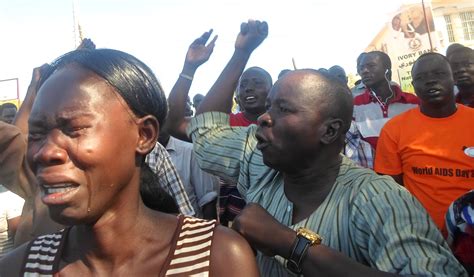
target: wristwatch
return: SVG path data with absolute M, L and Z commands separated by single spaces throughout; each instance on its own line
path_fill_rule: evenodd
M 301 265 L 304 258 L 305 257 L 309 247 L 315 245 L 319 245 L 322 241 L 322 237 L 316 233 L 308 229 L 301 227 L 297 228 L 297 237 L 294 242 L 290 256 L 287 261 L 286 266 L 289 270 L 296 274 L 301 274 L 302 270 Z

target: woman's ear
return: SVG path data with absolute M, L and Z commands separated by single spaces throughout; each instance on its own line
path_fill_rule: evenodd
M 139 139 L 138 139 L 136 151 L 143 156 L 151 152 L 155 145 L 159 135 L 159 122 L 153 115 L 148 115 L 138 119 L 137 123 L 139 134 Z

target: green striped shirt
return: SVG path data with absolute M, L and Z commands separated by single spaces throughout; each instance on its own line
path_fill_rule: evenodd
M 293 229 L 304 226 L 323 236 L 323 244 L 334 249 L 363 264 L 384 271 L 405 275 L 428 276 L 467 276 L 467 274 L 451 253 L 440 233 L 420 203 L 405 189 L 386 176 L 380 176 L 368 169 L 358 167 L 344 157 L 336 181 L 324 202 L 307 218 L 292 225 L 293 204 L 285 197 L 282 174 L 264 165 L 261 152 L 256 149 L 257 141 L 255 137 L 256 126 L 242 127 L 230 127 L 228 115 L 216 112 L 199 115 L 192 120 L 188 132 L 193 139 L 195 152 L 201 166 L 204 170 L 236 182 L 240 192 L 248 203 L 253 202 L 258 203 L 283 224 Z M 257 259 L 262 276 L 291 276 L 284 266 L 285 262 L 282 257 L 268 257 L 258 252 Z

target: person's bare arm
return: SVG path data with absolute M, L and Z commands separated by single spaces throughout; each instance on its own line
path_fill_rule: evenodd
M 201 103 L 196 112 L 196 115 L 206 112 L 213 111 L 218 111 L 226 113 L 231 113 L 233 95 L 239 79 L 249 59 L 251 54 L 263 41 L 268 35 L 268 26 L 266 22 L 264 22 L 250 20 L 246 23 L 242 23 L 240 30 L 235 43 L 235 50 L 231 58 L 222 72 Z
M 20 216 L 7 220 L 8 228 L 8 232 L 9 236 L 14 237 L 16 233 L 17 228 L 21 220 L 21 216 Z
M 245 239 L 234 231 L 228 228 L 220 226 L 217 226 L 214 232 L 214 237 L 211 249 L 211 276 L 220 276 L 237 277 L 244 276 L 249 277 L 260 276 L 257 266 L 255 257 L 253 252 Z
M 192 82 L 192 80 L 197 69 L 208 60 L 213 51 L 217 37 L 216 35 L 206 46 L 206 44 L 212 33 L 212 28 L 210 31 L 206 32 L 200 37 L 195 40 L 189 47 L 186 56 L 184 65 L 181 74 L 173 87 L 168 98 L 169 113 L 163 129 L 173 136 L 181 140 L 190 141 L 186 134 L 186 129 L 189 122 L 189 118 L 185 117 L 185 108 L 188 95 Z
M 2 184 L 11 191 L 26 200 L 34 196 L 35 187 L 29 184 L 35 179 L 33 174 L 29 168 L 26 159 L 27 142 L 26 137 L 19 128 L 13 125 L 0 121 L 0 184 Z
M 81 42 L 81 44 L 76 48 L 77 50 L 84 49 L 88 49 L 92 50 L 96 49 L 96 45 L 95 44 L 92 40 L 88 38 L 84 38 Z
M 37 93 L 38 87 L 42 74 L 49 68 L 49 64 L 44 64 L 41 66 L 33 69 L 32 79 L 27 90 L 27 93 L 23 102 L 20 107 L 16 116 L 13 122 L 13 125 L 17 126 L 25 136 L 28 134 L 28 119 Z
M 41 66 L 33 69 L 32 78 L 27 90 L 25 98 L 19 109 L 17 114 L 13 122 L 13 125 L 17 126 L 25 136 L 28 134 L 28 120 L 37 92 L 39 88 L 40 79 L 49 68 L 51 66 L 48 64 L 44 64 Z M 76 49 L 91 49 L 91 50 L 96 48 L 95 44 L 91 40 L 87 38 L 82 40 L 81 44 Z

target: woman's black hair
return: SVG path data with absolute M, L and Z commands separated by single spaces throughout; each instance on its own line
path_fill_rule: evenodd
M 68 65 L 77 65 L 94 73 L 105 80 L 116 89 L 116 90 L 125 101 L 136 116 L 141 117 L 148 115 L 152 115 L 156 117 L 161 127 L 164 123 L 167 113 L 167 104 L 166 97 L 160 84 L 150 68 L 142 62 L 130 54 L 116 50 L 110 49 L 81 49 L 67 53 L 55 60 L 43 75 L 40 81 L 39 87 L 56 71 Z

